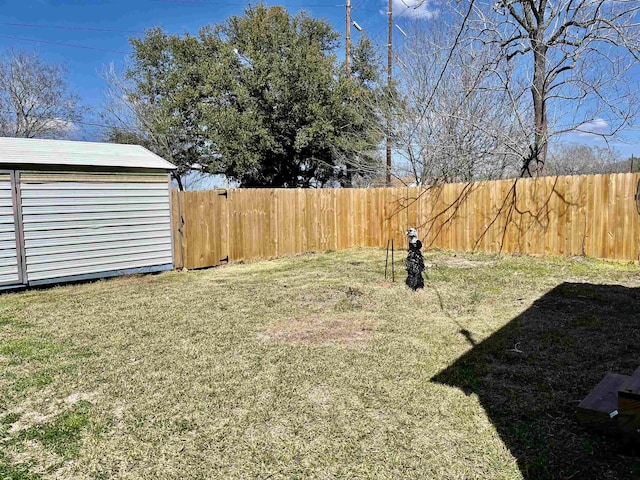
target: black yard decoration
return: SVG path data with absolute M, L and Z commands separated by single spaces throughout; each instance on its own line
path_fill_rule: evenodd
M 425 268 L 423 256 L 421 252 L 422 243 L 418 238 L 417 232 L 415 228 L 410 228 L 406 233 L 409 239 L 409 245 L 408 254 L 405 263 L 405 267 L 408 274 L 406 281 L 406 285 L 413 290 L 421 289 L 424 288 L 424 280 L 422 276 L 422 273 Z

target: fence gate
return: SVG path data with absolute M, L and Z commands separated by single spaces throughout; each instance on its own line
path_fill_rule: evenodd
M 175 267 L 180 268 L 194 269 L 219 265 L 229 261 L 229 229 L 228 198 L 226 190 L 218 190 L 216 195 L 212 195 L 210 191 L 196 191 L 180 192 L 174 191 L 172 195 L 172 205 L 175 237 L 174 246 Z

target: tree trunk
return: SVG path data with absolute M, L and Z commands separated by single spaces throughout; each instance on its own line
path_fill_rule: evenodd
M 173 178 L 176 180 L 178 187 L 179 191 L 184 191 L 184 186 L 180 175 L 178 174 L 172 174 Z
M 523 171 L 531 176 L 535 176 L 541 173 L 546 161 L 548 146 L 548 128 L 546 106 L 546 56 L 547 48 L 544 44 L 544 31 L 539 30 L 535 33 L 535 37 L 532 41 L 534 57 L 534 76 L 531 90 L 533 99 L 534 117 L 535 125 L 534 140 L 529 157 L 526 159 Z

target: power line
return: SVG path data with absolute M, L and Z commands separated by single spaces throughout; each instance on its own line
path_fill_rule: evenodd
M 351 54 L 351 38 L 350 33 L 351 21 L 351 0 L 346 0 L 346 37 L 345 48 L 346 46 L 345 55 L 345 62 L 346 72 L 347 78 L 351 76 L 350 58 Z
M 109 29 L 93 27 L 83 27 L 71 26 L 51 25 L 33 24 L 25 23 L 18 23 L 0 22 L 0 25 L 16 27 L 38 28 L 47 29 L 54 29 L 69 30 L 109 32 L 114 33 L 122 33 L 135 34 L 146 33 L 142 31 Z
M 125 128 L 116 126 L 97 123 L 82 121 L 69 121 L 69 123 L 74 124 L 98 127 L 112 129 L 116 129 L 120 128 L 125 131 Z M 66 121 L 58 117 L 33 114 L 29 114 L 29 118 L 32 118 L 42 120 L 59 120 Z M 17 112 L 5 110 L 0 110 L 0 114 L 14 115 Z M 135 127 L 127 127 L 126 130 L 134 130 L 140 132 L 144 131 Z
M 424 119 L 441 81 L 453 56 L 454 51 L 458 46 L 458 42 L 464 31 L 465 26 L 471 15 L 474 6 L 475 0 L 470 0 L 469 7 L 464 17 L 451 49 L 449 51 L 445 62 L 430 96 L 421 112 L 419 120 L 415 124 L 409 137 L 411 139 L 417 130 L 418 126 Z
M 391 92 L 392 84 L 393 60 L 393 49 L 392 45 L 393 39 L 393 0 L 388 0 L 388 54 L 387 77 L 387 87 Z M 390 188 L 391 184 L 392 151 L 390 135 L 390 121 L 387 117 L 386 148 L 386 186 Z
M 374 36 L 370 38 L 371 43 L 372 42 L 384 32 L 387 30 L 387 25 L 385 25 L 382 29 L 377 32 Z
M 130 52 L 121 51 L 83 45 L 71 44 L 51 41 L 34 39 L 25 38 L 6 35 L 0 35 L 0 38 L 15 40 L 19 41 L 39 43 L 68 47 L 107 52 L 123 54 L 128 55 Z
M 374 12 L 379 14 L 384 13 L 383 9 L 364 8 L 362 8 L 361 3 L 363 2 L 360 2 L 360 6 L 358 7 L 358 11 L 361 12 Z
M 250 6 L 249 2 L 242 3 L 224 2 L 217 2 L 202 0 L 150 0 L 157 3 L 170 3 L 190 5 L 206 5 L 229 6 Z M 329 8 L 333 9 L 339 7 L 344 7 L 344 4 L 326 5 L 307 5 L 303 4 L 301 5 L 292 5 L 292 7 L 313 8 Z
M 152 0 L 153 2 L 158 3 L 166 3 L 189 4 L 215 5 L 222 6 L 228 5 L 235 6 L 247 6 L 249 3 L 243 3 L 221 2 L 215 2 L 200 0 Z
M 360 7 L 361 7 L 365 0 L 360 0 L 353 6 L 353 10 L 358 9 Z

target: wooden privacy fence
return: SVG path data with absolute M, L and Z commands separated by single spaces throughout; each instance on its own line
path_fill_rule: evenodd
M 384 247 L 393 238 L 396 248 L 406 246 L 406 228 L 416 226 L 423 245 L 463 251 L 504 252 L 546 255 L 585 255 L 599 258 L 627 261 L 639 261 L 640 218 L 635 200 L 640 174 L 614 174 L 610 175 L 548 177 L 404 188 L 350 189 L 244 189 L 189 192 L 172 191 L 175 267 L 199 268 L 217 265 L 229 260 L 272 257 L 310 251 L 338 250 L 358 246 Z

